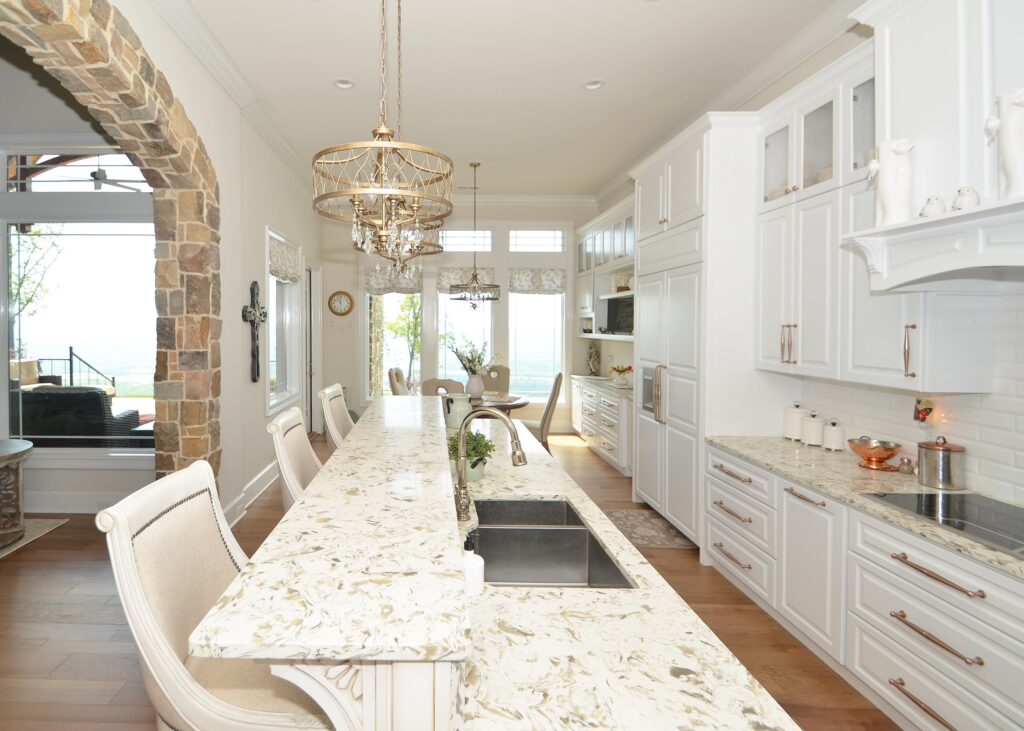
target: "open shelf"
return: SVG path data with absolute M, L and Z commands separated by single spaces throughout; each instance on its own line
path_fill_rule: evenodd
M 603 300 L 608 300 L 617 299 L 634 296 L 634 291 L 630 290 L 626 291 L 618 292 L 611 294 L 598 295 L 598 299 Z
M 633 335 L 617 334 L 587 333 L 580 333 L 578 337 L 586 339 L 621 341 L 626 341 L 631 342 L 635 339 Z

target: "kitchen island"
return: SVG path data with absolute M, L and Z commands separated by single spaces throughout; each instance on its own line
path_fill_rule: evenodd
M 480 729 L 641 728 L 797 729 L 787 714 L 524 428 L 519 433 L 530 464 L 512 468 L 507 434 L 498 422 L 478 420 L 474 428 L 489 434 L 498 446 L 481 481 L 469 484 L 473 499 L 567 499 L 635 588 L 612 589 L 487 586 L 481 596 L 467 597 L 462 575 L 462 538 L 476 523 L 457 524 L 440 404 L 436 397 L 384 397 L 376 400 L 334 455 L 190 637 L 190 652 L 200 656 L 251 658 L 271 663 L 275 673 L 308 691 L 338 728 Z

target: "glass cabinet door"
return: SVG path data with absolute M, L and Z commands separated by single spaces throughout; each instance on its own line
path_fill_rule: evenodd
M 594 234 L 588 234 L 585 239 L 585 256 L 586 264 L 585 271 L 595 266 Z
M 804 190 L 831 181 L 835 178 L 834 161 L 834 130 L 835 102 L 831 100 L 803 114 L 801 120 L 801 150 L 802 158 L 801 185 Z
M 577 250 L 576 254 L 577 258 L 577 270 L 579 274 L 586 270 L 585 246 L 583 241 L 577 242 Z
M 789 192 L 790 132 L 790 126 L 786 125 L 767 135 L 764 140 L 764 153 L 763 166 L 764 170 L 763 191 L 763 202 L 767 203 L 783 197 Z
M 613 227 L 612 231 L 613 237 L 613 255 L 615 259 L 620 259 L 624 257 L 623 222 L 616 222 Z
M 628 216 L 625 220 L 624 225 L 624 253 L 626 257 L 630 257 L 634 256 L 634 225 L 632 216 Z
M 848 167 L 850 171 L 864 171 L 875 155 L 875 90 L 874 77 L 852 87 L 848 101 L 850 108 L 849 122 L 851 139 L 847 152 L 850 156 Z

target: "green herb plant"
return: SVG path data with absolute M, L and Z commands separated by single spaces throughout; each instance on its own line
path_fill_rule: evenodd
M 468 430 L 466 434 L 467 460 L 470 467 L 475 468 L 482 464 L 486 464 L 495 449 L 495 444 L 483 434 Z M 448 453 L 451 460 L 458 460 L 458 434 L 448 436 Z

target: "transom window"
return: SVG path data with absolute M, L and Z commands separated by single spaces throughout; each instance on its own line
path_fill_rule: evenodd
M 565 251 L 565 232 L 561 230 L 510 230 L 509 235 L 509 252 L 518 253 L 532 252 L 539 253 L 561 253 Z
M 492 232 L 488 230 L 477 231 L 467 230 L 441 230 L 440 241 L 446 252 L 492 252 Z
M 85 192 L 150 193 L 152 189 L 145 180 L 140 169 L 133 165 L 126 155 L 119 153 L 101 154 L 85 153 L 50 154 L 44 153 L 19 153 L 6 155 L 6 189 L 7 193 L 30 192 Z

